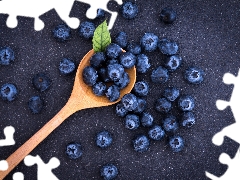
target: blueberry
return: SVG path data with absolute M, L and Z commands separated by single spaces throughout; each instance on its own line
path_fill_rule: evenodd
M 180 66 L 182 62 L 182 58 L 178 55 L 171 55 L 173 56 L 168 56 L 164 61 L 164 66 L 169 70 L 167 71 L 172 72 L 174 71 Z
M 85 83 L 89 86 L 93 86 L 96 82 L 98 78 L 98 76 L 97 72 L 94 68 L 90 66 L 86 66 L 83 70 L 82 76 L 83 74 L 83 79 L 84 83 Z
M 103 166 L 100 171 L 101 175 L 104 179 L 105 180 L 112 180 L 117 177 L 118 173 L 118 170 L 116 166 L 112 164 L 107 164 Z
M 33 96 L 29 99 L 28 104 L 28 106 L 31 111 L 33 114 L 37 114 L 40 113 L 43 107 L 43 100 L 39 97 L 41 96 Z
M 202 83 L 204 75 L 204 71 L 201 69 L 197 67 L 188 67 L 190 68 L 186 69 L 184 76 L 187 81 L 192 84 L 198 84 Z
M 193 112 L 188 111 L 190 112 L 185 112 L 183 113 L 182 118 L 181 125 L 184 127 L 190 128 L 191 127 L 195 124 L 195 117 L 193 113 Z
M 122 65 L 120 64 L 110 64 L 107 66 L 108 74 L 109 78 L 113 81 L 119 81 L 123 75 L 124 73 L 124 69 Z
M 98 10 L 97 8 L 97 18 L 104 18 L 105 16 L 105 11 L 104 10 L 99 8 Z
M 106 97 L 110 100 L 109 101 L 113 102 L 119 99 L 120 95 L 120 91 L 119 87 L 115 85 L 112 85 L 108 87 L 106 93 L 105 92 Z
M 176 42 L 173 41 L 166 38 L 161 39 L 158 43 L 158 47 L 161 52 L 166 55 L 172 55 L 176 54 L 178 50 L 178 46 Z
M 107 61 L 107 65 L 112 64 L 119 64 L 119 61 L 116 59 L 112 59 Z
M 110 82 L 111 80 L 108 75 L 108 72 L 106 68 L 103 67 L 98 70 L 99 79 L 104 82 L 107 83 L 105 82 Z
M 157 48 L 158 43 L 159 39 L 158 36 L 157 36 L 153 33 L 145 33 L 143 37 L 142 37 L 140 41 L 142 49 L 146 51 L 147 52 L 151 52 L 156 50 Z
M 174 87 L 167 87 L 169 88 L 165 88 L 163 94 L 164 97 L 168 99 L 167 100 L 171 101 L 175 101 L 179 96 L 180 92 L 179 89 L 178 89 Z
M 71 159 L 76 159 L 82 156 L 83 153 L 81 144 L 80 143 L 73 142 L 69 143 L 66 147 L 66 152 L 67 156 Z
M 15 85 L 10 83 L 6 83 L 2 85 L 1 88 L 1 93 L 0 95 L 3 100 L 6 100 L 11 102 L 12 101 L 17 97 L 18 91 Z
M 72 60 L 65 58 L 63 58 L 60 62 L 59 67 L 60 73 L 66 75 L 71 74 L 75 69 L 75 64 Z
M 138 7 L 135 3 L 129 2 L 125 2 L 121 7 L 120 12 L 121 10 L 121 15 L 126 19 L 132 19 L 136 17 L 138 13 Z
M 178 101 L 178 106 L 180 110 L 185 111 L 192 111 L 195 105 L 195 102 L 193 97 L 189 95 L 184 95 L 180 96 L 180 97 Z
M 98 82 L 96 83 L 92 86 L 93 90 L 93 93 L 98 96 L 102 96 L 105 95 L 105 94 L 107 87 L 105 83 L 102 82 Z
M 115 38 L 115 43 L 119 45 L 121 48 L 125 48 L 127 46 L 128 38 L 127 33 L 122 31 L 118 33 Z
M 126 52 L 120 55 L 122 56 L 119 57 L 120 61 L 120 64 L 125 68 L 131 68 L 135 65 L 136 61 L 136 56 L 134 55 L 130 52 Z
M 105 54 L 102 52 L 96 52 L 90 59 L 90 65 L 95 68 L 100 68 L 102 65 L 106 60 Z
M 176 11 L 174 10 L 170 7 L 166 7 L 164 8 L 163 8 L 160 14 L 160 19 L 165 23 L 169 24 L 173 23 L 176 19 Z
M 130 52 L 135 55 L 139 55 L 141 52 L 142 51 L 141 46 L 140 44 L 132 41 L 128 43 L 127 47 L 127 51 Z
M 124 106 L 126 110 L 131 111 L 135 110 L 137 108 L 138 104 L 137 98 L 134 94 L 130 93 L 127 93 L 129 94 L 125 94 L 122 98 L 121 101 Z
M 174 132 L 178 129 L 179 125 L 177 121 L 176 117 L 170 114 L 166 115 L 166 116 L 163 121 L 163 128 L 166 130 L 164 131 L 170 132 Z
M 165 83 L 169 78 L 169 74 L 167 69 L 161 66 L 157 67 L 156 69 L 152 71 L 151 78 L 152 82 L 157 83 Z
M 173 152 L 181 152 L 179 151 L 183 150 L 184 146 L 184 141 L 182 137 L 177 135 L 176 135 L 172 137 L 171 137 L 169 141 L 170 148 L 171 148 Z
M 152 115 L 148 113 L 144 112 L 141 117 L 140 119 L 142 126 L 147 127 L 151 127 L 153 124 L 154 119 Z
M 111 145 L 113 138 L 112 140 L 112 136 L 108 131 L 104 130 L 105 131 L 102 131 L 98 133 L 97 132 L 96 139 L 96 143 L 98 147 L 103 148 L 109 147 Z
M 159 112 L 164 114 L 169 112 L 171 110 L 172 106 L 171 102 L 169 101 L 165 98 L 160 98 L 156 100 L 155 105 L 155 109 Z
M 139 81 L 137 82 L 136 82 L 133 88 L 133 92 L 138 96 L 146 96 L 148 94 L 149 90 L 149 86 L 147 82 L 145 81 Z
M 125 88 L 128 84 L 129 84 L 130 80 L 129 76 L 127 72 L 124 72 L 122 76 L 118 81 L 114 81 L 115 86 L 116 85 L 121 89 Z
M 41 73 L 37 73 L 36 76 L 35 74 L 32 80 L 32 83 L 34 87 L 38 90 L 42 92 L 46 90 L 50 87 L 52 81 L 51 80 L 45 73 L 39 72 Z
M 14 53 L 14 51 L 9 47 L 2 47 L 0 50 L 0 65 L 8 65 L 12 62 L 13 62 L 15 58 Z
M 151 66 L 149 62 L 148 56 L 147 56 L 144 54 L 140 54 L 137 56 L 136 63 L 136 69 L 138 73 L 146 73 L 150 67 Z
M 137 104 L 138 102 L 137 108 L 133 110 L 134 113 L 139 114 L 143 112 L 146 108 L 147 103 L 145 102 L 147 101 L 141 98 L 137 98 Z
M 121 55 L 122 51 L 121 47 L 117 44 L 114 43 L 110 43 L 106 48 L 106 54 L 109 59 L 116 59 Z
M 81 23 L 79 27 L 79 35 L 84 38 L 89 39 L 93 37 L 95 29 L 95 27 L 94 23 L 87 21 L 85 21 Z
M 139 126 L 140 125 L 139 116 L 138 116 L 134 114 L 128 114 L 125 118 L 125 127 L 130 130 L 136 130 Z
M 146 137 L 148 136 L 143 135 L 139 135 L 134 139 L 133 140 L 133 146 L 135 151 L 140 152 L 144 152 L 148 150 L 150 145 L 150 142 L 148 138 Z
M 53 36 L 57 41 L 61 42 L 64 42 L 70 39 L 71 35 L 71 31 L 70 27 L 69 27 L 65 24 L 61 24 L 57 26 L 53 29 L 52 34 L 53 32 Z
M 155 140 L 159 141 L 160 140 L 165 136 L 165 132 L 162 127 L 158 125 L 154 125 L 148 132 L 148 134 L 149 138 Z
M 128 112 L 125 108 L 123 104 L 122 103 L 118 103 L 116 106 L 116 107 L 115 111 L 117 116 L 122 117 L 126 116 Z

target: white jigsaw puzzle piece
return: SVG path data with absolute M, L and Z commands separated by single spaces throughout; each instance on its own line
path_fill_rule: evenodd
M 15 131 L 15 130 L 12 126 L 8 126 L 4 128 L 4 131 L 5 139 L 1 139 L 0 142 L 0 147 L 3 146 L 7 146 L 14 145 L 15 143 L 13 136 Z
M 228 166 L 228 168 L 225 174 L 220 177 L 218 177 L 206 171 L 205 173 L 207 177 L 213 180 L 239 180 L 240 178 L 240 173 L 239 169 L 240 165 L 240 148 L 239 148 L 234 158 L 232 160 L 229 155 L 225 153 L 222 153 L 219 158 L 219 161 L 223 164 L 229 165 Z
M 8 164 L 6 160 L 1 160 L 0 163 L 0 171 L 6 171 L 8 168 Z
M 35 156 L 34 156 L 29 155 L 25 157 L 24 160 L 25 165 L 30 166 L 37 164 L 38 169 L 37 174 L 37 179 L 40 180 L 48 180 L 46 179 L 53 180 L 58 180 L 58 178 L 52 173 L 52 169 L 53 169 L 57 168 L 60 164 L 60 162 L 56 157 L 52 157 L 49 161 L 49 162 L 45 164 L 42 160 L 39 155 Z
M 13 174 L 13 180 L 24 180 L 24 176 L 23 173 L 19 172 L 17 172 Z
M 78 18 L 73 17 L 69 17 L 70 12 L 75 1 L 76 0 L 20 0 L 0 0 L 0 14 L 9 14 L 9 16 L 6 23 L 8 27 L 13 28 L 17 27 L 18 23 L 17 16 L 22 16 L 27 17 L 34 18 L 34 29 L 37 31 L 44 29 L 44 22 L 38 18 L 40 16 L 52 9 L 55 9 L 61 19 L 71 28 L 75 29 L 79 27 L 80 22 Z M 111 17 L 108 28 L 111 29 L 113 26 L 117 17 L 118 13 L 108 10 L 107 5 L 110 0 L 77 0 L 77 1 L 89 4 L 91 6 L 88 10 L 86 14 L 88 18 L 93 19 L 97 16 L 97 9 L 102 9 L 110 13 Z M 123 3 L 122 0 L 114 0 L 120 5 Z

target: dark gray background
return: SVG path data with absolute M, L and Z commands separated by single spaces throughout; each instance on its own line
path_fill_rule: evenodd
M 113 162 L 119 169 L 118 179 L 164 179 L 168 180 L 177 179 L 181 180 L 192 179 L 206 180 L 205 170 L 220 177 L 226 171 L 227 166 L 219 163 L 218 158 L 221 153 L 225 152 L 233 158 L 239 145 L 231 139 L 225 138 L 224 144 L 219 147 L 211 143 L 212 137 L 224 127 L 234 122 L 234 118 L 229 107 L 222 112 L 217 109 L 215 103 L 217 99 L 229 100 L 231 96 L 233 85 L 227 85 L 222 82 L 222 76 L 228 71 L 236 76 L 239 68 L 240 30 L 240 3 L 236 1 L 194 0 L 175 0 L 169 1 L 157 0 L 138 0 L 139 14 L 134 20 L 127 20 L 119 15 L 111 32 L 112 38 L 120 31 L 126 31 L 130 40 L 139 41 L 145 32 L 153 32 L 160 38 L 167 37 L 176 41 L 179 45 L 179 53 L 183 59 L 182 67 L 170 75 L 168 82 L 163 85 L 151 83 L 150 76 L 152 70 L 163 63 L 164 56 L 158 51 L 151 53 L 146 53 L 149 57 L 152 66 L 147 74 L 137 76 L 137 80 L 145 80 L 149 82 L 150 92 L 146 98 L 148 106 L 146 111 L 152 113 L 156 123 L 160 124 L 163 116 L 155 111 L 153 107 L 155 99 L 161 96 L 164 88 L 170 86 L 175 86 L 179 88 L 182 94 L 190 94 L 196 99 L 196 106 L 194 110 L 196 117 L 196 124 L 190 129 L 180 128 L 176 133 L 184 137 L 186 146 L 181 153 L 173 153 L 167 145 L 167 139 L 160 142 L 151 142 L 150 150 L 141 154 L 135 152 L 132 147 L 131 141 L 134 136 L 140 133 L 147 134 L 147 129 L 142 127 L 135 131 L 130 131 L 124 128 L 123 118 L 117 117 L 114 112 L 115 106 L 82 110 L 71 116 L 36 148 L 32 151 L 31 155 L 39 155 L 46 164 L 51 157 L 57 157 L 62 164 L 52 171 L 60 180 L 101 179 L 99 171 L 103 164 Z M 0 160 L 5 159 L 47 122 L 63 107 L 70 95 L 74 79 L 74 74 L 67 77 L 59 74 L 58 67 L 60 60 L 64 57 L 71 58 L 78 64 L 82 57 L 92 48 L 91 41 L 79 37 L 77 29 L 72 30 L 72 37 L 67 43 L 59 43 L 52 36 L 51 32 L 53 28 L 62 22 L 54 9 L 39 17 L 45 22 L 45 27 L 41 32 L 34 31 L 32 18 L 18 17 L 18 27 L 10 30 L 5 23 L 8 15 L 0 15 L 0 46 L 9 46 L 15 51 L 16 59 L 11 66 L 0 66 L 0 85 L 8 82 L 16 84 L 19 90 L 19 95 L 15 101 L 11 102 L 0 101 L 0 139 L 5 138 L 1 131 L 7 126 L 12 125 L 16 130 L 15 135 L 16 145 L 0 148 Z M 183 78 L 183 71 L 192 64 L 203 68 L 206 74 L 204 82 L 200 85 L 190 85 Z M 45 92 L 41 93 L 34 89 L 31 83 L 32 77 L 39 72 L 46 72 L 52 80 L 52 86 Z M 112 145 L 105 150 L 99 149 L 95 144 L 94 140 L 96 133 L 104 129 L 110 131 L 113 135 L 114 140 Z M 84 148 L 83 156 L 76 160 L 70 160 L 65 154 L 65 148 L 68 143 L 74 141 L 80 142 Z M 11 179 L 14 172 L 22 172 L 27 180 L 37 179 L 37 165 L 29 167 L 22 162 L 14 169 L 6 179 Z M 159 19 L 159 13 L 165 6 L 172 6 L 177 12 L 177 20 L 171 25 L 165 25 Z M 40 95 L 45 101 L 44 109 L 41 114 L 34 115 L 29 110 L 27 104 L 29 98 L 34 95 Z M 84 15 L 89 5 L 75 2 L 70 15 L 84 21 L 88 19 Z M 113 1 L 108 4 L 110 10 L 118 11 L 120 6 Z M 94 20 L 97 26 L 103 20 Z M 174 110 L 173 114 L 178 116 L 180 111 Z

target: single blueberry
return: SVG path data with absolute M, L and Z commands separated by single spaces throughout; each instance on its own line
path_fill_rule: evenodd
M 98 147 L 103 148 L 109 147 L 111 145 L 113 138 L 112 140 L 112 136 L 108 131 L 104 130 L 105 131 L 102 131 L 98 133 L 97 132 L 96 139 L 96 143 Z
M 63 58 L 60 62 L 59 66 L 59 70 L 61 74 L 67 75 L 72 73 L 75 69 L 75 64 L 72 60 L 65 58 Z
M 66 151 L 65 151 L 67 155 L 70 159 L 76 159 L 82 156 L 83 153 L 81 144 L 80 143 L 72 142 L 70 143 L 66 146 Z
M 122 77 L 124 73 L 124 69 L 122 65 L 120 64 L 114 63 L 116 64 L 109 64 L 107 67 L 108 73 L 108 77 L 113 81 L 119 81 Z
M 125 48 L 127 45 L 128 40 L 128 36 L 126 32 L 121 31 L 121 32 L 118 33 L 115 38 L 115 43 L 119 45 L 121 48 Z
M 143 37 L 141 38 L 140 42 L 142 49 L 146 51 L 147 52 L 151 52 L 156 50 L 157 48 L 158 43 L 159 39 L 158 36 L 153 33 L 145 33 Z
M 57 26 L 53 29 L 52 34 L 53 32 L 53 36 L 56 40 L 60 42 L 64 42 L 70 39 L 71 35 L 71 30 L 69 26 L 65 24 L 61 24 Z
M 115 111 L 117 116 L 122 117 L 126 116 L 128 112 L 125 108 L 123 104 L 121 102 L 117 104 L 116 107 Z
M 134 114 L 128 114 L 127 116 L 126 114 L 125 121 L 125 127 L 130 130 L 136 130 L 139 126 L 140 125 L 139 116 L 138 116 Z
M 121 47 L 117 44 L 114 43 L 110 43 L 106 48 L 106 54 L 109 59 L 116 59 L 121 55 L 122 51 Z
M 87 21 L 85 21 L 81 23 L 79 27 L 79 35 L 84 38 L 89 39 L 93 37 L 95 29 L 95 27 L 94 23 Z
M 136 63 L 136 56 L 130 52 L 124 52 L 126 53 L 122 53 L 119 58 L 120 62 L 121 65 L 125 68 L 132 68 Z
M 167 69 L 161 66 L 157 67 L 156 69 L 152 71 L 151 78 L 152 82 L 157 83 L 165 83 L 169 78 L 169 74 Z
M 184 146 L 184 141 L 182 137 L 177 135 L 176 135 L 172 137 L 171 137 L 169 141 L 170 148 L 171 148 L 173 152 L 179 152 L 183 150 Z
M 147 95 L 149 91 L 149 86 L 147 82 L 145 81 L 139 81 L 137 82 L 136 82 L 133 88 L 133 93 L 134 91 L 135 95 L 140 96 L 147 96 Z
M 170 101 L 174 101 L 179 97 L 180 93 L 179 89 L 178 89 L 175 87 L 167 87 L 169 88 L 165 88 L 163 94 L 163 96 L 169 100 Z
M 198 84 L 202 83 L 202 82 L 204 78 L 204 72 L 201 68 L 195 67 L 188 67 L 190 68 L 186 69 L 184 76 L 187 81 L 192 84 Z
M 98 75 L 96 70 L 91 66 L 87 66 L 83 69 L 83 73 L 82 74 L 84 83 L 85 83 L 89 86 L 93 86 L 96 82 L 98 78 Z
M 105 180 L 112 180 L 117 177 L 118 173 L 118 170 L 116 166 L 112 164 L 107 164 L 103 166 L 100 171 L 101 175 L 104 179 Z
M 176 42 L 173 41 L 166 38 L 161 39 L 158 43 L 158 47 L 161 52 L 166 55 L 172 55 L 176 54 L 178 50 L 178 46 Z
M 164 131 L 170 132 L 174 132 L 178 129 L 179 125 L 177 121 L 176 117 L 170 114 L 166 115 L 166 116 L 163 121 L 163 128 L 166 130 Z
M 141 117 L 140 119 L 142 126 L 147 127 L 151 127 L 153 124 L 154 119 L 152 115 L 149 113 L 144 112 Z
M 154 125 L 153 128 L 152 126 L 148 132 L 148 135 L 150 139 L 156 140 L 158 141 L 162 139 L 165 135 L 165 132 L 162 127 L 158 125 Z
M 124 2 L 121 7 L 120 12 L 121 10 L 121 15 L 126 19 L 132 19 L 136 17 L 138 13 L 138 7 L 135 3 L 129 2 Z
M 43 107 L 43 100 L 39 97 L 41 96 L 33 96 L 29 99 L 28 104 L 28 106 L 31 111 L 33 114 L 37 114 L 40 113 Z
M 132 41 L 128 43 L 127 47 L 127 51 L 130 52 L 135 55 L 139 55 L 141 52 L 142 51 L 141 46 L 140 44 L 133 41 Z
M 118 81 L 114 81 L 115 86 L 116 85 L 121 89 L 125 88 L 130 82 L 130 80 L 129 76 L 127 72 L 124 72 L 122 76 Z
M 174 55 L 166 57 L 166 59 L 164 61 L 164 66 L 167 68 L 169 72 L 173 72 L 174 71 L 180 66 L 182 62 L 182 58 L 178 55 Z
M 100 68 L 102 65 L 106 60 L 106 58 L 104 52 L 96 52 L 90 59 L 90 65 L 95 68 Z
M 50 78 L 44 73 L 40 72 L 41 73 L 37 73 L 36 76 L 35 74 L 32 80 L 32 83 L 34 87 L 38 90 L 42 92 L 48 89 L 50 86 L 52 82 Z
M 135 151 L 140 152 L 144 152 L 148 150 L 150 145 L 150 142 L 148 138 L 146 137 L 148 136 L 143 135 L 139 135 L 134 139 L 133 140 L 133 146 Z
M 18 94 L 18 91 L 15 85 L 10 83 L 6 83 L 1 86 L 1 91 L 0 95 L 3 100 L 6 100 L 10 102 L 14 100 L 14 98 L 15 100 Z
M 112 85 L 108 87 L 106 93 L 105 94 L 108 99 L 109 99 L 109 101 L 113 102 L 119 99 L 120 95 L 120 90 L 118 86 L 116 85 Z
M 146 100 L 145 100 L 141 98 L 137 98 L 137 104 L 138 102 L 137 108 L 133 110 L 133 113 L 140 114 L 145 110 L 147 105 Z
M 8 65 L 12 62 L 13 62 L 15 58 L 14 53 L 14 51 L 9 47 L 4 47 L 0 48 L 0 65 Z
M 149 69 L 151 65 L 150 65 L 148 56 L 147 56 L 144 54 L 139 54 L 138 56 L 137 54 L 136 65 L 136 69 L 138 73 L 146 73 L 148 69 Z
M 171 102 L 169 101 L 165 98 L 160 98 L 156 100 L 155 105 L 155 109 L 159 112 L 165 114 L 169 112 L 171 110 L 172 106 Z
M 129 94 L 125 94 L 122 98 L 121 101 L 124 106 L 126 110 L 131 111 L 135 110 L 137 108 L 138 104 L 137 98 L 134 94 L 130 93 L 127 93 Z
M 101 67 L 98 71 L 99 79 L 104 82 L 107 83 L 105 82 L 110 82 L 111 80 L 108 75 L 108 73 L 107 68 L 102 67 L 102 69 Z
M 195 102 L 193 97 L 189 95 L 184 95 L 180 96 L 180 97 L 178 101 L 178 106 L 180 110 L 185 111 L 192 111 L 195 105 Z
M 184 127 L 190 128 L 191 127 L 195 124 L 195 117 L 193 112 L 189 111 L 190 112 L 184 112 L 181 119 L 182 121 L 181 120 L 181 125 Z
M 164 8 L 163 8 L 160 14 L 160 19 L 165 23 L 169 24 L 173 23 L 176 19 L 176 11 L 174 10 L 170 7 L 166 7 Z
M 105 94 L 107 88 L 106 84 L 102 82 L 98 82 L 96 83 L 92 86 L 93 92 L 94 94 L 98 96 L 102 96 L 105 95 Z

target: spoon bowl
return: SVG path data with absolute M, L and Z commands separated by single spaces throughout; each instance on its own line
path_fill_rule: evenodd
M 12 154 L 6 159 L 8 164 L 8 168 L 5 172 L 0 170 L 0 180 L 1 180 L 19 164 L 36 146 L 40 143 L 55 129 L 65 120 L 71 115 L 77 111 L 84 109 L 90 108 L 107 106 L 112 105 L 120 101 L 125 94 L 130 93 L 136 81 L 136 68 L 134 67 L 130 69 L 126 69 L 126 72 L 129 74 L 130 82 L 127 87 L 126 87 L 120 91 L 120 97 L 117 101 L 111 102 L 104 96 L 100 97 L 95 95 L 92 91 L 92 87 L 85 84 L 82 77 L 82 72 L 85 67 L 90 65 L 89 61 L 93 54 L 95 53 L 94 50 L 90 50 L 83 58 L 80 63 L 77 70 L 74 83 L 73 88 L 71 95 L 66 104 L 61 110 L 27 141 Z

